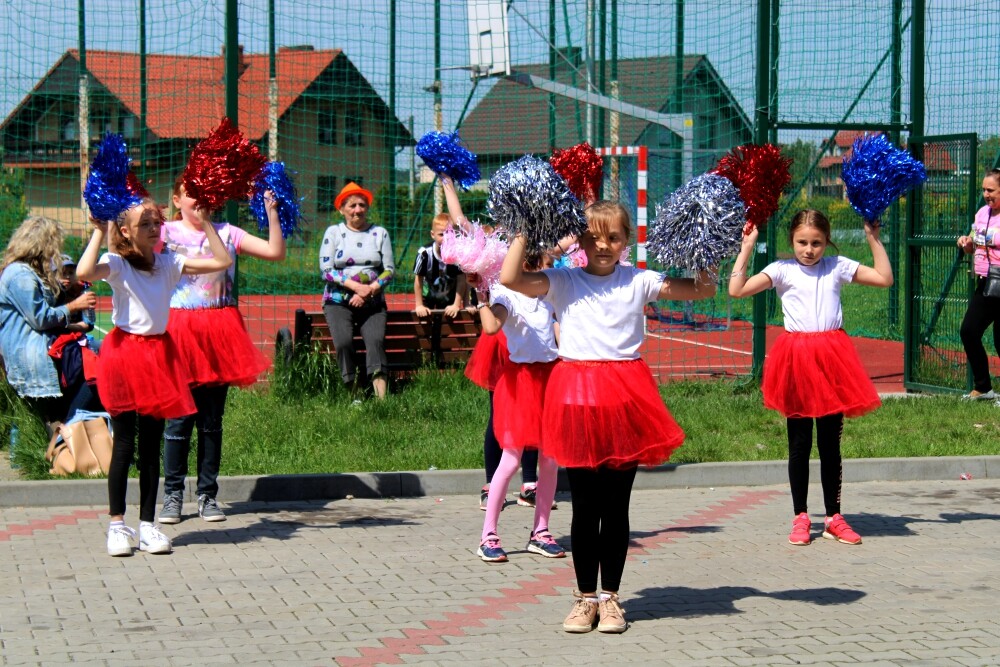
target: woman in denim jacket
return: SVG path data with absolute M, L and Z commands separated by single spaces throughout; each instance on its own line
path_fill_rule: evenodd
M 60 290 L 58 271 L 62 261 L 63 232 L 58 222 L 41 216 L 33 216 L 26 219 L 12 235 L 0 265 L 0 349 L 8 383 L 47 421 L 63 420 L 67 405 L 56 365 L 48 355 L 48 349 L 53 339 L 69 325 L 71 313 L 95 307 L 96 295 L 88 292 L 64 305 L 56 306 Z

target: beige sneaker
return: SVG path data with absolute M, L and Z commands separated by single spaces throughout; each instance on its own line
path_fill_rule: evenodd
M 596 630 L 605 633 L 624 633 L 628 626 L 624 616 L 624 611 L 621 605 L 617 594 L 611 594 L 610 598 L 600 600 L 598 605 L 600 620 Z
M 566 632 L 575 633 L 586 633 L 592 630 L 597 619 L 598 609 L 598 605 L 596 601 L 585 599 L 580 592 L 574 592 L 574 596 L 576 600 L 573 607 L 563 623 L 563 628 Z

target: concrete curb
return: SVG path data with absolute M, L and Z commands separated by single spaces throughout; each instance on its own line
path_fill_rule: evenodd
M 358 498 L 409 497 L 475 494 L 485 482 L 483 470 L 434 471 L 220 477 L 219 500 L 225 503 L 252 502 L 282 502 L 343 499 L 350 495 Z M 787 463 L 783 461 L 681 464 L 639 470 L 634 488 L 644 490 L 674 488 L 778 485 L 787 483 Z M 968 474 L 977 479 L 1000 477 L 1000 456 L 977 457 L 927 457 L 888 459 L 844 459 L 844 482 L 952 480 L 959 481 L 961 475 Z M 103 506 L 108 500 L 106 479 L 87 480 L 58 480 L 0 482 L 0 507 L 87 506 Z M 128 504 L 138 503 L 138 482 L 134 479 L 129 483 Z M 185 501 L 195 501 L 195 481 L 192 477 L 187 484 Z M 819 462 L 811 461 L 811 480 L 819 481 Z M 565 476 L 561 473 L 559 490 L 568 491 Z

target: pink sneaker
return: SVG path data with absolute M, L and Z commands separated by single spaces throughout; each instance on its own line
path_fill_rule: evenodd
M 862 540 L 861 536 L 852 529 L 841 514 L 839 513 L 825 519 L 825 529 L 823 533 L 823 537 L 829 539 L 834 539 L 842 543 L 854 545 L 861 544 Z
M 807 513 L 800 513 L 793 521 L 793 527 L 788 539 L 789 543 L 793 545 L 800 546 L 810 545 L 811 541 L 810 531 L 811 525 L 811 521 Z

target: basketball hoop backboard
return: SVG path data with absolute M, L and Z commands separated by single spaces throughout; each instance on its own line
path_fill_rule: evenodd
M 471 77 L 476 78 L 510 74 L 510 58 L 507 16 L 507 0 L 467 0 L 468 13 Z

